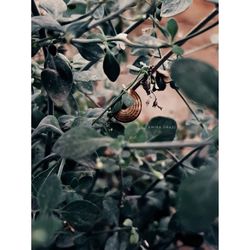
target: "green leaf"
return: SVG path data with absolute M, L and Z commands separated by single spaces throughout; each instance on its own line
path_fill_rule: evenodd
M 85 200 L 79 200 L 70 203 L 63 208 L 62 213 L 63 218 L 67 221 L 72 225 L 84 231 L 92 227 L 96 220 L 99 216 L 100 212 L 100 209 L 94 204 L 89 201 Z
M 55 116 L 51 115 L 47 115 L 49 116 L 44 117 L 41 121 L 37 127 L 33 132 L 32 134 L 32 138 L 33 138 L 38 135 L 42 133 L 51 131 L 61 135 L 63 132 L 60 128 L 58 121 Z
M 89 155 L 96 151 L 99 147 L 108 146 L 113 140 L 112 138 L 103 136 L 96 131 L 92 128 L 81 126 L 79 127 L 74 127 L 68 131 L 57 140 L 53 147 L 53 151 L 65 158 L 71 159 L 76 161 L 80 161 L 87 155 Z
M 118 202 L 114 199 L 110 197 L 108 197 L 104 200 L 103 201 L 103 211 L 104 217 L 108 220 L 111 225 L 114 224 L 117 226 L 118 226 L 119 222 L 119 215 Z
M 150 138 L 150 141 L 172 141 L 174 138 L 176 133 L 177 127 L 176 121 L 170 118 L 158 116 L 159 117 L 155 117 L 150 120 L 146 127 L 147 135 L 148 133 L 148 138 Z
M 103 57 L 104 53 L 103 49 L 96 43 L 82 43 L 78 41 L 73 41 L 72 43 L 78 50 L 82 57 L 89 61 L 97 61 L 101 58 Z
M 166 30 L 167 28 L 167 30 L 171 36 L 172 41 L 173 41 L 178 31 L 178 25 L 176 21 L 174 20 L 176 19 L 172 19 L 172 18 L 168 20 Z
M 62 221 L 52 214 L 47 214 L 41 213 L 35 221 L 33 222 L 32 227 L 32 250 L 34 247 L 34 249 L 38 247 L 48 247 L 55 239 L 57 232 L 61 229 L 63 225 Z
M 106 53 L 105 58 L 104 56 L 103 67 L 104 73 L 105 73 L 109 80 L 113 82 L 116 81 L 119 76 L 120 72 L 120 66 L 117 60 L 114 56 L 110 50 L 109 49 Z
M 112 236 L 107 239 L 104 250 L 109 250 L 120 249 L 119 243 L 118 232 L 115 232 Z
M 173 53 L 174 53 L 179 56 L 183 55 L 184 54 L 184 50 L 179 46 L 177 45 L 173 45 L 172 48 Z
M 161 12 L 161 16 L 164 17 L 170 17 L 178 14 L 184 11 L 192 4 L 192 0 L 162 0 Z
M 171 72 L 171 76 L 176 85 L 183 91 L 185 95 L 194 101 L 201 105 L 204 105 L 218 112 L 218 71 L 208 64 L 201 61 L 188 58 L 184 58 L 175 61 L 172 65 L 170 70 Z
M 40 187 L 37 197 L 38 201 L 38 204 L 41 211 L 50 211 L 56 208 L 62 202 L 63 196 L 62 190 L 62 186 L 60 181 L 56 175 L 50 175 L 46 180 Z
M 178 191 L 177 196 L 177 210 L 181 224 L 184 230 L 195 232 L 201 232 L 207 230 L 218 216 L 218 171 L 217 167 L 210 166 L 201 170 L 196 174 L 184 180 L 181 184 Z

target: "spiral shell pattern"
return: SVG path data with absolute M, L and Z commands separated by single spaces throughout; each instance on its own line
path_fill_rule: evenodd
M 122 109 L 114 115 L 114 118 L 119 121 L 125 123 L 131 122 L 137 118 L 140 114 L 142 109 L 142 102 L 140 96 L 134 90 L 130 90 L 129 94 L 130 94 L 134 101 L 134 103 L 130 106 L 128 108 Z

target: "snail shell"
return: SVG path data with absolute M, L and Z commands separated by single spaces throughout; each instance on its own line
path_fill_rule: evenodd
M 134 102 L 132 105 L 127 108 L 123 109 L 122 109 L 114 115 L 115 119 L 121 122 L 126 123 L 131 122 L 137 118 L 140 114 L 142 109 L 142 102 L 140 97 L 136 92 L 135 90 L 130 90 L 129 95 L 133 98 Z

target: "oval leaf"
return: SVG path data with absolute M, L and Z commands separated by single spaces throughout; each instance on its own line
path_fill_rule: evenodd
M 100 209 L 94 204 L 86 200 L 77 200 L 79 201 L 74 201 L 65 206 L 62 211 L 62 215 L 64 218 L 66 220 L 72 225 L 83 230 L 85 230 L 92 226 L 98 217 L 100 213 Z
M 119 76 L 120 72 L 120 66 L 117 60 L 114 56 L 110 51 L 107 51 L 107 52 L 104 58 L 103 64 L 103 68 L 104 72 L 110 81 L 114 82 L 115 81 L 116 81 Z
M 76 161 L 80 161 L 87 155 L 91 154 L 97 150 L 100 147 L 109 145 L 113 140 L 113 139 L 109 137 L 105 137 L 100 134 L 95 130 L 91 128 L 81 126 L 79 127 L 75 127 L 68 131 L 57 140 L 53 147 L 53 151 L 55 152 L 64 158 L 68 158 Z
M 176 85 L 183 91 L 185 95 L 191 99 L 199 104 L 204 105 L 216 111 L 218 110 L 218 71 L 208 64 L 201 61 L 196 60 L 188 58 L 184 58 L 176 61 L 172 64 L 170 71 L 171 71 L 171 76 Z
M 218 171 L 217 167 L 211 167 L 211 166 L 202 170 L 196 174 L 184 180 L 180 186 L 178 191 L 177 198 L 177 210 L 182 227 L 185 230 L 195 232 L 201 232 L 208 229 L 214 221 L 218 215 Z
M 162 0 L 161 12 L 161 16 L 164 17 L 170 17 L 178 14 L 184 11 L 192 4 L 192 0 Z
M 62 202 L 63 196 L 63 192 L 60 180 L 58 178 L 56 175 L 50 175 L 46 180 L 40 187 L 37 198 L 38 200 L 38 204 L 41 211 L 46 211 L 44 212 L 50 211 L 53 209 L 57 208 L 58 205 Z
M 65 58 L 64 56 L 59 53 L 55 56 L 51 56 L 50 53 L 47 58 L 45 63 L 46 69 L 43 70 L 41 74 L 41 82 L 43 85 L 49 96 L 52 100 L 57 106 L 62 106 L 63 104 L 67 99 L 72 87 L 73 83 L 73 75 L 70 67 L 68 62 Z
M 174 40 L 174 38 L 178 31 L 178 25 L 176 21 L 174 20 L 176 19 L 170 19 L 169 21 L 168 19 L 167 26 L 167 30 L 171 36 L 172 40 Z
M 172 141 L 174 138 L 176 133 L 177 127 L 176 121 L 170 118 L 157 116 L 151 119 L 147 125 L 146 129 L 147 131 L 148 137 L 150 140 L 151 141 Z
M 88 43 L 82 43 L 78 41 L 71 42 L 78 50 L 82 57 L 89 61 L 97 61 L 101 58 L 102 58 L 104 53 L 102 48 L 97 44 L 96 43 L 92 43 L 86 44 Z

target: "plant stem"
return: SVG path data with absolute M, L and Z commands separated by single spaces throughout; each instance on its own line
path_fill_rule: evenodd
M 164 173 L 164 178 L 166 178 L 166 176 L 172 172 L 186 160 L 193 154 L 197 151 L 202 149 L 205 145 L 199 145 L 199 146 L 195 148 L 186 155 L 179 161 L 176 163 L 171 167 Z M 149 192 L 161 181 L 157 179 L 157 180 L 154 181 L 144 192 L 141 196 L 141 198 L 144 198 L 147 194 Z
M 62 158 L 61 161 L 58 171 L 57 175 L 60 180 L 63 170 L 63 169 L 65 165 L 65 158 Z
M 124 149 L 131 149 L 146 150 L 150 149 L 154 150 L 163 149 L 171 149 L 176 148 L 191 147 L 204 146 L 213 144 L 213 142 L 210 138 L 209 140 L 205 140 L 200 142 L 190 141 L 185 142 L 181 141 L 165 142 L 155 142 L 137 143 L 129 143 L 124 146 Z

